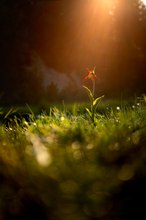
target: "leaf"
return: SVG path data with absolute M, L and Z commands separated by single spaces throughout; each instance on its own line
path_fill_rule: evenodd
M 104 96 L 104 95 L 97 98 L 93 101 L 93 106 L 97 105 L 104 97 Z
M 35 119 L 35 115 L 32 110 L 30 106 L 27 104 L 26 105 L 30 112 L 33 120 Z
M 85 108 L 88 113 L 91 118 L 92 116 L 92 115 L 91 111 L 87 108 Z
M 11 114 L 15 112 L 15 111 L 12 107 L 6 114 L 4 117 L 5 120 L 10 114 Z
M 83 86 L 86 90 L 90 100 L 92 103 L 94 100 L 94 98 L 92 93 L 90 89 L 87 87 L 83 85 Z

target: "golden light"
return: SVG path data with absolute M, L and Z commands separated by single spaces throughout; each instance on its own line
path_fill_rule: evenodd
M 113 0 L 88 0 L 84 1 L 78 1 L 73 4 L 70 9 L 70 14 L 67 15 L 66 20 L 70 20 L 70 39 L 69 46 L 66 50 L 68 54 L 66 57 L 70 57 L 72 63 L 73 62 L 74 62 L 74 66 L 79 64 L 80 62 L 85 63 L 91 62 L 95 63 L 95 57 L 99 60 L 101 56 L 100 55 L 100 51 L 103 51 L 104 49 L 107 45 L 105 45 L 105 38 L 108 38 L 109 33 L 111 16 L 113 5 Z M 71 57 L 70 55 L 70 51 L 74 51 Z
M 142 1 L 145 6 L 146 4 L 146 0 L 140 0 Z
M 41 21 L 39 23 L 44 25 L 39 27 L 39 33 L 41 33 L 41 39 L 38 41 L 41 42 L 40 48 L 41 52 L 43 47 L 43 54 L 45 59 L 49 60 L 47 56 L 50 56 L 50 60 L 55 60 L 55 66 L 56 64 L 56 54 L 58 54 L 58 65 L 62 66 L 64 59 L 68 64 L 68 69 L 77 67 L 81 65 L 83 66 L 95 64 L 97 59 L 99 63 L 102 58 L 103 51 L 109 51 L 109 45 L 108 41 L 111 36 L 111 30 L 113 11 L 115 0 L 80 0 L 76 1 L 71 1 L 68 5 L 66 1 L 48 1 L 44 7 L 42 11 Z

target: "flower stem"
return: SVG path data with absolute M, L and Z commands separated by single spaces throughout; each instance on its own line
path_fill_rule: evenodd
M 95 88 L 95 80 L 92 80 L 93 84 L 93 88 L 92 93 L 94 98 Z

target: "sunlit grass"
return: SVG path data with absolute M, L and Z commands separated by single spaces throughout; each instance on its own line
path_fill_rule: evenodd
M 141 176 L 146 177 L 145 167 L 146 155 L 145 144 L 146 146 L 146 112 L 145 101 L 137 100 L 129 105 L 121 102 L 105 102 L 98 110 L 98 116 L 94 124 L 90 121 L 86 112 L 84 109 L 86 105 L 75 104 L 61 107 L 57 106 L 53 106 L 46 111 L 34 115 L 29 122 L 25 118 L 21 122 L 15 118 L 15 123 L 11 120 L 9 124 L 1 123 L 0 130 L 0 175 L 2 179 L 0 190 L 2 196 L 1 197 L 0 209 L 5 219 L 18 218 L 29 219 L 29 215 L 36 219 L 51 219 L 88 220 L 93 219 L 121 219 L 121 209 L 125 208 L 124 200 L 122 197 L 122 188 L 127 182 L 131 183 Z M 5 198 L 10 198 L 12 209 L 10 206 L 10 202 Z M 32 202 L 35 208 L 28 205 Z M 127 199 L 131 198 L 127 191 Z M 134 210 L 128 214 L 131 215 L 136 211 Z M 121 200 L 119 201 L 117 197 L 117 192 Z

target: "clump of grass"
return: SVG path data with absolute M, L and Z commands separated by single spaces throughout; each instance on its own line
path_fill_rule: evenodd
M 125 219 L 146 217 L 145 209 L 142 202 L 146 195 L 145 187 L 146 179 L 146 151 L 145 147 L 146 143 L 146 116 L 145 101 L 134 107 L 130 106 L 119 106 L 109 109 L 101 117 L 96 119 L 98 123 L 92 123 L 84 112 L 78 112 L 73 105 L 74 110 L 70 111 L 68 109 L 62 110 L 53 106 L 49 112 L 33 116 L 33 120 L 29 123 L 24 119 L 23 124 L 12 124 L 8 126 L 0 125 L 0 176 L 2 181 L 0 183 L 0 212 L 3 219 L 37 219 L 48 220 L 52 219 L 83 220 L 97 219 L 102 220 Z M 136 209 L 134 208 L 136 203 Z

